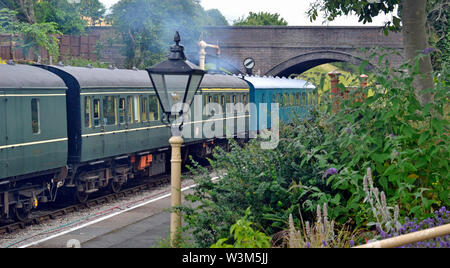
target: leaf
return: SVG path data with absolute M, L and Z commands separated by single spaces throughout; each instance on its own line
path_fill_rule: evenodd
M 420 136 L 420 137 L 418 141 L 418 145 L 422 145 L 424 141 L 425 142 L 430 136 L 430 133 L 428 132 L 423 132 Z
M 377 154 L 375 153 L 371 155 L 371 158 L 375 161 L 379 163 L 385 163 L 383 162 L 391 156 L 388 154 Z
M 431 126 L 439 133 L 442 133 L 443 128 L 442 121 L 436 118 L 432 118 L 431 122 Z

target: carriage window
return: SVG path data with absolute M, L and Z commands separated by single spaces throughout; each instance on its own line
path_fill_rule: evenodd
M 147 99 L 145 96 L 142 100 L 141 113 L 142 122 L 147 122 Z
M 125 123 L 126 109 L 125 103 L 125 99 L 124 98 L 120 98 L 119 101 L 119 123 L 121 124 Z
M 103 121 L 104 125 L 115 125 L 117 122 L 116 103 L 116 97 L 109 96 L 103 98 Z
M 221 98 L 221 104 L 222 106 L 225 105 L 225 96 L 222 95 Z
M 127 120 L 129 123 L 133 123 L 134 118 L 133 115 L 133 98 L 130 96 L 128 96 L 127 99 Z
M 235 94 L 234 96 L 233 94 L 232 99 L 233 104 L 237 104 L 236 103 L 237 100 Z
M 247 103 L 247 95 L 244 95 L 243 98 L 243 102 L 245 106 Z
M 94 99 L 93 103 L 94 111 L 93 115 L 94 125 L 95 127 L 100 126 L 100 100 L 98 99 Z
M 302 106 L 306 106 L 306 97 L 304 91 L 302 94 Z
M 263 93 L 262 95 L 262 99 L 261 103 L 265 103 L 265 97 Z
M 159 113 L 159 105 L 158 100 L 156 96 L 152 96 L 151 98 L 150 96 L 149 107 L 149 117 L 150 121 L 156 121 L 160 120 Z
M 296 93 L 296 106 L 300 106 L 301 104 L 300 105 L 300 100 L 299 93 Z
M 85 97 L 85 127 L 89 128 L 92 127 L 91 110 L 91 97 Z
M 135 122 L 139 123 L 141 121 L 139 110 L 140 112 L 140 97 L 138 96 L 134 96 L 134 115 L 133 113 L 135 121 Z
M 293 106 L 294 106 L 294 93 L 291 93 L 290 96 L 290 105 Z
M 32 99 L 31 102 L 31 106 L 32 124 L 32 133 L 35 134 L 40 134 L 40 114 L 39 99 Z

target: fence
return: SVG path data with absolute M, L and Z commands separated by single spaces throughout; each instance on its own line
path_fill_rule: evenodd
M 96 46 L 97 42 L 100 38 L 100 36 L 96 34 L 87 34 L 89 35 L 78 36 L 64 35 L 58 36 L 60 47 L 60 58 L 55 60 L 61 60 L 69 58 L 79 57 L 93 61 L 97 61 L 97 51 Z M 14 59 L 16 61 L 36 61 L 39 57 L 45 61 L 50 61 L 49 56 L 47 52 L 44 48 L 40 47 L 36 55 L 30 50 L 27 52 L 13 41 L 13 35 L 0 35 L 0 58 L 4 60 Z

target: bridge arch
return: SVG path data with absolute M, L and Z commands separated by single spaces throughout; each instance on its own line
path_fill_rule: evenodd
M 268 71 L 265 75 L 272 76 L 287 77 L 292 74 L 300 74 L 312 68 L 326 63 L 337 62 L 348 62 L 358 66 L 362 64 L 363 60 L 360 58 L 344 52 L 336 51 L 324 50 L 322 51 L 316 51 L 303 54 L 292 58 L 279 64 Z M 366 67 L 369 71 L 375 67 L 369 63 Z

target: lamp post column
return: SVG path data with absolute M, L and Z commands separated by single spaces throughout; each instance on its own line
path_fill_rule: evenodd
M 181 155 L 181 146 L 184 141 L 180 136 L 172 136 L 169 141 L 171 145 L 172 149 L 171 164 L 171 205 L 172 209 L 177 206 L 181 206 L 181 162 L 182 164 Z M 171 214 L 170 237 L 171 237 L 171 247 L 178 247 L 177 243 L 178 233 L 181 227 L 181 212 L 172 211 Z

